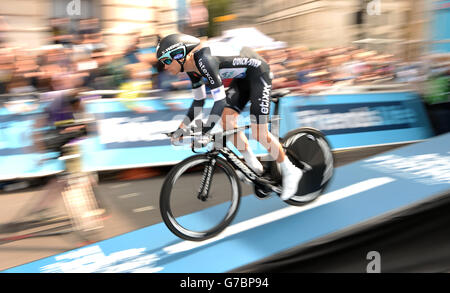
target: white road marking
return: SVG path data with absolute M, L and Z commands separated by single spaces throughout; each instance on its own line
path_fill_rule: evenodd
M 147 211 L 149 211 L 155 209 L 155 207 L 151 206 L 144 206 L 146 207 L 136 208 L 138 209 L 133 209 L 133 212 L 136 213 Z
M 244 231 L 282 219 L 328 203 L 333 202 L 386 184 L 396 180 L 389 177 L 380 177 L 363 181 L 340 189 L 323 195 L 311 204 L 302 207 L 292 206 L 278 210 L 272 212 L 264 215 L 235 224 L 225 229 L 222 233 L 215 237 L 205 241 L 199 242 L 185 241 L 163 248 L 166 253 L 172 254 L 189 250 L 206 245 Z
M 139 193 L 128 193 L 130 194 L 120 195 L 117 197 L 120 199 L 125 199 L 133 197 L 138 196 L 141 194 Z
M 112 188 L 121 188 L 126 187 L 132 184 L 130 183 L 123 183 L 121 184 L 116 184 L 109 187 Z

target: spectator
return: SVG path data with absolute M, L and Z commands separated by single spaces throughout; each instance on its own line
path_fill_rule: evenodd
M 52 34 L 52 40 L 53 44 L 70 45 L 74 38 L 74 32 L 71 26 L 71 22 L 69 18 L 52 18 L 51 20 L 50 18 L 50 23 Z
M 90 18 L 88 19 L 84 19 L 80 20 L 79 24 L 78 33 L 81 37 L 81 43 L 86 44 L 93 44 L 100 43 L 102 40 L 102 36 L 100 32 L 100 26 L 98 18 Z
M 9 27 L 4 17 L 0 15 L 0 48 L 2 48 L 6 47 L 7 41 L 7 32 L 9 31 Z
M 7 86 L 8 84 L 11 80 L 13 76 L 15 68 L 14 61 L 14 56 L 11 51 L 12 50 L 4 49 L 0 49 L 0 94 L 4 94 L 8 91 Z
M 202 37 L 207 35 L 208 19 L 208 12 L 207 8 L 203 5 L 203 0 L 191 0 L 191 5 L 189 11 L 189 24 L 192 35 L 198 37 Z

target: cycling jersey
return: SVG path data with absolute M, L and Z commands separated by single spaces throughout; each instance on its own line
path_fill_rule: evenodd
M 258 54 L 248 47 L 234 48 L 225 44 L 212 44 L 201 49 L 193 54 L 196 66 L 201 74 L 190 72 L 187 73 L 191 81 L 194 94 L 194 100 L 188 112 L 189 121 L 194 120 L 194 107 L 203 106 L 203 101 L 206 97 L 206 93 L 204 79 L 211 90 L 211 94 L 215 102 L 211 111 L 210 115 L 216 115 L 220 116 L 224 108 L 220 109 L 219 104 L 233 109 L 239 113 L 250 100 L 251 104 L 250 111 L 252 123 L 266 123 L 270 108 L 270 100 L 271 80 L 270 67 Z M 233 79 L 228 92 L 226 93 L 221 79 Z

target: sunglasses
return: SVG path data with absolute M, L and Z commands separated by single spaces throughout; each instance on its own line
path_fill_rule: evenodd
M 167 65 L 170 65 L 173 61 L 174 60 L 178 60 L 184 58 L 184 57 L 186 53 L 186 49 L 187 48 L 183 47 L 168 52 L 159 58 L 159 60 L 163 63 Z

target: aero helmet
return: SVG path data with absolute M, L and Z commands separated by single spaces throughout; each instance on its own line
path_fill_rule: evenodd
M 175 60 L 180 64 L 182 73 L 184 70 L 184 64 L 186 55 L 191 52 L 194 48 L 200 44 L 200 39 L 189 35 L 183 34 L 171 34 L 161 39 L 156 49 L 157 59 L 163 63 L 168 65 L 172 63 L 173 60 Z M 181 62 L 181 58 L 183 61 Z

